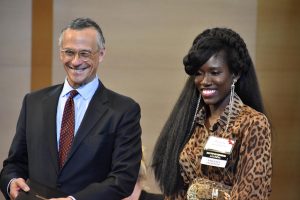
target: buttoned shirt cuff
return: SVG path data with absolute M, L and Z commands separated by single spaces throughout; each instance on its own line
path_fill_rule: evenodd
M 7 193 L 9 197 L 10 195 L 10 184 L 13 183 L 11 182 L 17 178 L 14 178 L 10 180 L 7 186 Z

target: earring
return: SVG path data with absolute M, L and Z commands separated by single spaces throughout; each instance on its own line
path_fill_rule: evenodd
M 238 79 L 234 78 L 231 86 L 230 99 L 230 106 L 233 99 L 235 91 L 234 92 L 235 88 L 235 83 L 238 81 L 236 80 Z
M 194 125 L 197 114 L 200 104 L 201 99 L 201 95 L 199 92 L 199 98 L 198 96 L 197 104 L 195 112 L 192 123 L 189 133 L 191 133 L 192 130 Z
M 234 77 L 232 85 L 234 86 L 237 81 L 236 77 L 235 79 Z
M 235 84 L 237 81 L 236 77 L 235 79 L 234 77 L 231 87 L 230 95 L 229 106 L 229 110 L 227 122 L 226 127 L 224 132 L 228 132 L 227 131 L 229 124 L 232 112 L 233 104 L 234 97 L 235 93 Z

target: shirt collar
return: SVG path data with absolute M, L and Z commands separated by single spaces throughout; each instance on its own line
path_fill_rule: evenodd
M 233 100 L 233 105 L 232 112 L 230 117 L 230 121 L 229 123 L 234 120 L 238 116 L 241 111 L 242 106 L 244 105 L 242 101 L 236 93 L 235 94 Z M 229 109 L 230 105 L 227 105 L 225 108 L 224 112 L 222 113 L 216 123 L 217 124 L 225 129 L 226 124 L 229 116 Z M 207 117 L 207 112 L 205 106 L 203 106 L 199 111 L 196 116 L 196 123 L 197 123 L 204 126 L 205 125 L 205 121 Z M 214 125 L 212 127 L 216 125 L 214 123 Z
M 97 75 L 96 76 L 91 82 L 90 82 L 76 89 L 80 95 L 81 96 L 85 99 L 89 99 L 94 94 L 98 87 L 99 83 L 99 79 Z M 70 91 L 74 89 L 75 88 L 72 88 L 67 80 L 67 76 L 65 79 L 63 88 L 61 93 L 61 97 L 63 97 L 69 93 Z

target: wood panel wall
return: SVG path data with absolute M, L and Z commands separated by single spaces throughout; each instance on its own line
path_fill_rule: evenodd
M 93 0 L 82 1 L 78 0 L 67 0 L 63 1 L 55 0 L 54 5 L 53 69 L 53 84 L 61 83 L 66 75 L 58 58 L 59 52 L 57 47 L 57 39 L 62 28 L 73 19 L 80 16 L 88 16 L 96 21 L 101 25 L 106 41 L 106 55 L 99 67 L 98 74 L 105 86 L 115 91 L 129 96 L 136 100 L 141 106 L 141 112 L 142 140 L 145 147 L 145 157 L 148 164 L 151 159 L 152 152 L 157 138 L 182 88 L 187 77 L 184 71 L 182 60 L 188 51 L 195 37 L 205 29 L 218 26 L 231 28 L 237 31 L 245 40 L 249 48 L 252 57 L 255 58 L 256 24 L 257 5 L 256 1 L 216 0 L 190 0 L 186 1 L 178 0 L 167 1 L 155 0 L 148 1 L 120 0 L 109 1 Z M 148 178 L 146 185 L 150 191 L 157 191 L 157 185 L 151 176 L 151 170 L 149 170 Z
M 52 39 L 53 33 L 52 29 L 53 25 L 53 0 L 32 0 L 32 40 L 31 63 L 31 90 L 35 90 L 43 88 L 52 84 L 52 77 L 51 79 L 52 71 Z
M 263 94 L 267 109 L 273 128 L 273 163 L 274 167 L 273 176 L 273 190 L 271 200 L 280 200 L 284 199 L 291 200 L 295 200 L 300 199 L 300 191 L 299 193 L 300 180 L 300 81 L 300 1 L 296 0 L 273 0 L 272 2 L 268 1 L 258 1 L 258 8 L 256 61 Z
M 287 199 L 295 200 L 300 199 L 299 187 L 300 183 L 300 67 L 300 1 L 296 0 L 248 1 L 223 0 L 209 1 L 186 1 L 175 0 L 171 3 L 155 0 L 150 2 L 122 1 L 113 2 L 94 0 L 78 1 L 40 0 L 25 0 L 22 4 L 7 0 L 2 0 L 0 4 L 0 22 L 3 27 L 0 50 L 0 68 L 2 103 L 0 107 L 1 129 L 1 162 L 6 156 L 12 138 L 23 95 L 30 91 L 29 84 L 31 80 L 31 90 L 33 90 L 62 81 L 65 75 L 55 52 L 57 48 L 57 38 L 61 28 L 68 22 L 76 16 L 90 16 L 102 25 L 107 40 L 108 54 L 100 70 L 99 75 L 108 87 L 133 97 L 142 105 L 143 138 L 146 145 L 147 157 L 151 156 L 153 146 L 159 131 L 169 112 L 183 84 L 185 77 L 182 73 L 182 58 L 190 46 L 193 38 L 204 28 L 221 25 L 231 27 L 240 33 L 245 40 L 255 58 L 258 76 L 269 117 L 273 127 L 273 156 L 274 168 L 272 200 Z M 30 31 L 26 29 L 31 26 L 30 17 L 32 11 L 32 58 L 30 71 Z M 148 184 L 153 191 L 154 185 Z M 257 15 L 257 33 L 255 21 Z M 15 52 L 22 52 L 15 56 Z M 158 94 L 156 99 L 153 93 Z M 255 6 L 257 1 L 257 11 Z

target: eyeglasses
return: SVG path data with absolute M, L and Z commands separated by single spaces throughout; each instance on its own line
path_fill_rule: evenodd
M 98 50 L 94 52 L 93 52 L 89 50 L 85 50 L 75 51 L 71 49 L 61 49 L 61 51 L 63 58 L 64 59 L 70 61 L 68 60 L 73 60 L 76 56 L 77 55 L 78 55 L 78 59 L 79 59 L 85 62 L 91 60 L 94 55 L 98 52 Z

